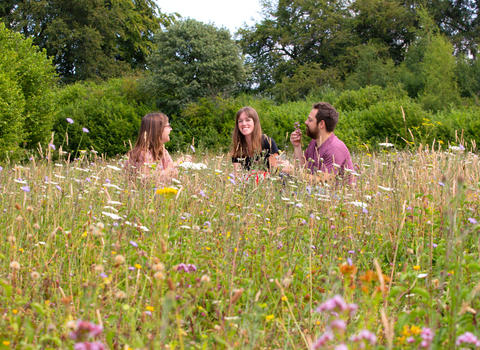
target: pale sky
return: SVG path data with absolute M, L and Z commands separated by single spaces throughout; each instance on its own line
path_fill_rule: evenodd
M 160 8 L 162 13 L 170 13 L 177 12 L 184 18 L 192 18 L 207 23 L 212 23 L 219 27 L 225 26 L 233 36 L 238 28 L 243 27 L 244 21 L 250 26 L 256 22 L 251 20 L 252 16 L 258 22 L 261 18 L 260 13 L 261 8 L 259 0 L 169 0 L 155 0 Z

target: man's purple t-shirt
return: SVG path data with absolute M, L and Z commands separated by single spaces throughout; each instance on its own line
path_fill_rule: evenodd
M 343 175 L 345 168 L 353 170 L 354 168 L 349 151 L 345 144 L 334 134 L 331 134 L 325 142 L 321 146 L 317 148 L 316 140 L 312 139 L 304 154 L 307 167 L 314 173 L 318 170 L 325 172 Z M 354 182 L 354 176 L 349 176 L 349 181 L 350 183 Z M 339 167 L 333 165 L 335 164 L 339 166 Z

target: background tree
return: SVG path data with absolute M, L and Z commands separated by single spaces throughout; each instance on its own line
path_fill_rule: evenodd
M 0 15 L 6 26 L 32 39 L 34 44 L 47 51 L 52 58 L 58 73 L 64 82 L 112 77 L 120 75 L 133 68 L 145 68 L 146 55 L 150 53 L 153 46 L 153 33 L 163 24 L 170 24 L 173 17 L 160 14 L 154 0 L 119 0 L 115 1 L 103 0 L 2 0 L 0 7 Z
M 237 34 L 244 53 L 247 57 L 247 62 L 252 68 L 254 77 L 252 82 L 258 85 L 258 90 L 264 91 L 270 88 L 276 83 L 281 82 L 284 77 L 291 77 L 298 66 L 313 63 L 321 63 L 323 69 L 335 66 L 338 62 L 338 58 L 348 46 L 356 42 L 351 33 L 350 20 L 350 13 L 347 8 L 347 2 L 340 0 L 329 1 L 307 0 L 279 0 L 277 5 L 272 1 L 265 1 L 263 11 L 264 19 L 253 26 L 240 29 Z
M 239 48 L 231 38 L 228 29 L 218 28 L 210 24 L 205 24 L 192 19 L 188 19 L 176 23 L 163 30 L 158 31 L 156 35 L 157 46 L 149 59 L 149 67 L 152 73 L 147 82 L 147 90 L 154 95 L 158 106 L 164 111 L 170 114 L 178 112 L 181 107 L 185 107 L 190 102 L 194 102 L 200 97 L 216 95 L 220 93 L 231 92 L 237 83 L 243 82 L 245 78 L 245 72 Z
M 24 38 L 21 34 L 15 33 L 5 28 L 4 24 L 0 22 L 0 157 L 6 157 L 6 151 L 11 151 L 18 155 L 20 148 L 32 149 L 38 147 L 38 143 L 44 143 L 50 135 L 55 109 L 55 104 L 53 96 L 53 91 L 56 81 L 54 70 L 51 60 L 46 57 L 45 51 L 39 51 L 37 47 L 32 46 L 32 40 Z

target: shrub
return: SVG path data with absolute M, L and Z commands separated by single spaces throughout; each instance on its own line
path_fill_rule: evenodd
M 129 140 L 133 144 L 136 140 L 141 119 L 146 114 L 154 110 L 153 106 L 146 104 L 139 96 L 132 92 L 131 84 L 136 82 L 134 78 L 124 78 L 122 79 L 113 79 L 103 84 L 87 83 L 79 83 L 59 89 L 56 94 L 58 101 L 58 113 L 54 128 L 56 145 L 62 145 L 67 151 L 75 151 L 80 147 L 84 149 L 93 149 L 108 156 L 125 153 L 129 150 Z M 67 124 L 66 117 L 74 120 L 73 125 Z M 89 133 L 82 132 L 84 127 L 88 129 Z M 68 132 L 68 144 L 66 134 Z

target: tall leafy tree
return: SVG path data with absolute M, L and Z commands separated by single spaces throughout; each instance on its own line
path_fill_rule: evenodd
M 201 97 L 210 96 L 232 91 L 236 84 L 243 82 L 245 78 L 245 71 L 239 47 L 231 38 L 229 30 L 222 28 L 217 28 L 210 24 L 205 24 L 192 19 L 188 19 L 176 23 L 163 30 L 158 31 L 156 35 L 156 48 L 149 58 L 149 68 L 152 73 L 148 79 L 147 88 L 156 98 L 158 106 L 170 114 L 177 112 L 181 108 Z
M 146 55 L 151 52 L 153 45 L 153 33 L 163 24 L 169 24 L 173 18 L 159 13 L 159 9 L 153 0 L 2 0 L 0 7 L 0 16 L 8 27 L 33 39 L 33 43 L 46 51 L 53 59 L 57 72 L 64 82 L 92 79 L 102 79 L 119 75 L 133 68 L 144 68 L 146 63 Z
M 263 20 L 253 26 L 240 29 L 237 34 L 244 53 L 247 57 L 247 63 L 253 68 L 253 77 L 252 82 L 258 84 L 259 90 L 266 90 L 285 77 L 291 77 L 297 66 L 312 63 L 321 63 L 324 69 L 337 65 L 339 56 L 356 40 L 351 30 L 351 14 L 348 8 L 348 2 L 343 0 L 279 0 L 278 4 L 271 1 L 264 2 Z

